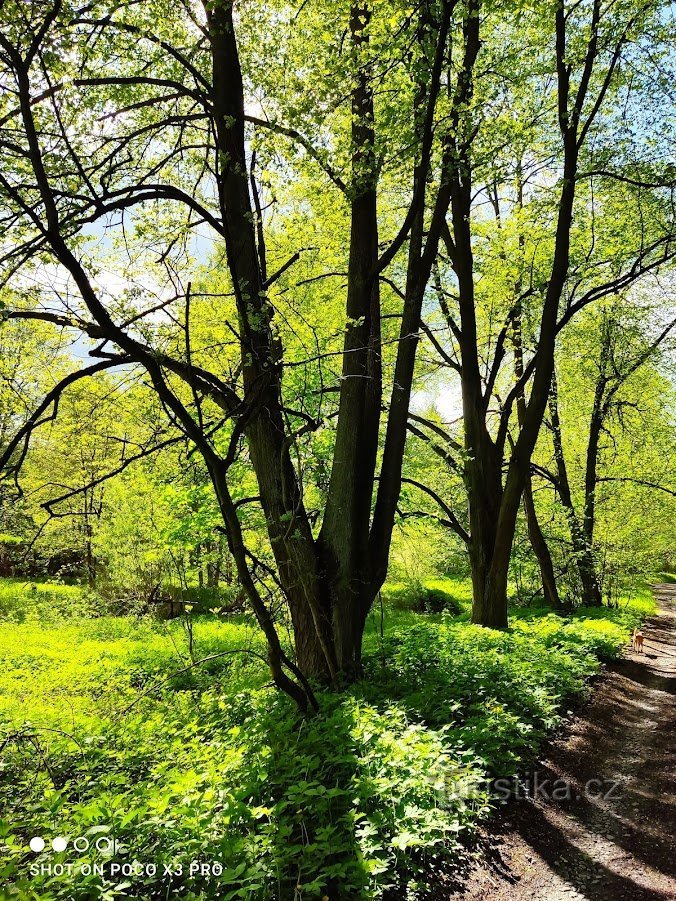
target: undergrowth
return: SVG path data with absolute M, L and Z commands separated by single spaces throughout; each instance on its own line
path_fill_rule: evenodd
M 373 614 L 365 640 L 366 678 L 341 695 L 320 692 L 321 714 L 302 720 L 287 700 L 269 687 L 255 630 L 244 619 L 199 618 L 194 627 L 196 655 L 227 654 L 192 668 L 180 624 L 107 617 L 44 627 L 32 620 L 0 626 L 0 707 L 2 758 L 0 781 L 5 797 L 0 832 L 0 879 L 6 886 L 3 897 L 45 901 L 130 898 L 329 899 L 423 896 L 426 873 L 457 858 L 461 845 L 491 809 L 490 780 L 519 772 L 532 760 L 544 736 L 558 725 L 605 660 L 616 657 L 638 617 L 650 610 L 646 593 L 614 609 L 579 611 L 566 619 L 536 608 L 517 612 L 507 633 L 469 625 L 465 613 L 428 616 L 386 606 Z M 54 835 L 68 837 L 67 850 L 54 853 L 48 842 Z M 48 844 L 40 854 L 28 849 L 31 836 L 44 836 Z M 110 870 L 114 861 L 132 866 L 131 875 Z M 56 863 L 71 864 L 71 874 L 53 871 Z M 79 852 L 73 841 L 84 838 L 91 847 Z M 198 868 L 218 864 L 218 875 Z

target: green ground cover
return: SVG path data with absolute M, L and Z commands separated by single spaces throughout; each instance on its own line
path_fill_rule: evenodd
M 448 598 L 441 613 L 420 613 L 403 586 L 391 586 L 370 617 L 365 640 L 366 676 L 342 695 L 320 692 L 321 714 L 301 721 L 289 701 L 269 687 L 257 630 L 244 618 L 200 617 L 193 623 L 195 657 L 213 659 L 192 668 L 183 624 L 128 617 L 71 618 L 83 602 L 77 588 L 8 582 L 0 586 L 3 619 L 0 623 L 0 792 L 0 881 L 6 898 L 36 899 L 199 898 L 381 898 L 394 888 L 415 897 L 430 868 L 452 864 L 461 844 L 491 808 L 491 779 L 516 773 L 528 765 L 545 735 L 558 726 L 604 662 L 618 655 L 633 625 L 655 608 L 647 586 L 611 609 L 579 610 L 564 618 L 540 608 L 515 609 L 508 632 L 490 631 L 468 623 L 469 585 L 459 579 L 425 583 L 425 595 Z M 111 875 L 107 844 L 79 853 L 71 844 L 77 836 L 116 840 L 115 860 L 157 870 Z M 33 835 L 69 837 L 66 851 L 30 852 L 28 842 Z M 30 873 L 30 865 L 72 863 L 74 874 Z M 47 598 L 62 598 L 61 609 L 43 621 L 38 611 Z M 190 872 L 193 862 L 220 863 L 222 873 Z M 103 865 L 104 875 L 79 871 L 82 863 Z

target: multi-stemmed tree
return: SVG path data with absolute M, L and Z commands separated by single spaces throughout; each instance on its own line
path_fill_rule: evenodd
M 472 95 L 472 73 L 479 48 L 477 5 L 443 0 L 409 4 L 236 4 L 230 1 L 129 3 L 9 2 L 2 3 L 0 153 L 4 277 L 22 291 L 23 301 L 5 310 L 8 317 L 43 319 L 85 335 L 94 359 L 57 383 L 11 440 L 1 462 L 15 466 L 32 431 L 55 412 L 61 393 L 76 380 L 119 366 L 137 367 L 156 393 L 171 426 L 183 433 L 203 457 L 219 502 L 227 540 L 248 600 L 267 638 L 272 679 L 304 708 L 315 703 L 307 677 L 323 676 L 336 683 L 359 672 L 363 627 L 370 606 L 384 579 L 399 487 L 422 303 L 450 202 L 449 170 L 456 153 L 455 129 Z M 306 248 L 298 245 L 288 259 L 276 259 L 268 247 L 280 241 L 255 166 L 254 144 L 260 131 L 274 137 L 272 162 L 290 183 L 303 178 L 314 186 L 305 202 L 342 206 L 346 254 L 344 315 L 330 326 L 344 331 L 340 377 L 319 390 L 326 404 L 316 416 L 291 407 L 285 394 L 286 336 L 278 317 L 293 306 L 293 285 L 288 276 Z M 245 452 L 257 476 L 258 495 L 246 500 L 262 508 L 275 565 L 274 576 L 288 604 L 295 642 L 295 661 L 285 651 L 255 578 L 230 478 L 233 462 Z M 198 277 L 207 239 L 227 287 L 214 311 L 239 351 L 224 350 L 218 361 L 191 340 L 192 280 Z M 301 458 L 306 437 L 324 426 L 324 414 L 335 420 L 335 444 L 323 520 L 317 532 L 306 507 Z M 399 331 L 386 339 L 397 348 L 383 373 L 382 278 L 397 287 Z M 115 290 L 101 275 L 117 246 Z M 34 280 L 42 266 L 52 287 L 38 291 Z M 288 70 L 274 72 L 270 59 L 284 59 Z M 307 86 L 306 97 L 293 88 L 301 77 Z M 308 41 L 322 50 L 308 57 Z M 142 273 L 131 291 L 131 272 Z M 383 419 L 383 391 L 390 386 Z
M 43 320 L 80 333 L 92 359 L 58 382 L 8 440 L 0 465 L 15 471 L 33 430 L 56 413 L 60 396 L 73 382 L 121 366 L 139 373 L 164 409 L 168 430 L 184 437 L 205 460 L 242 587 L 266 637 L 273 680 L 304 708 L 316 704 L 307 677 L 318 676 L 337 684 L 359 673 L 365 616 L 385 578 L 401 480 L 418 343 L 423 328 L 447 364 L 461 375 L 464 431 L 459 464 L 470 504 L 466 527 L 452 517 L 470 550 L 476 623 L 505 626 L 507 571 L 518 510 L 549 394 L 557 334 L 578 308 L 671 259 L 671 221 L 659 159 L 637 150 L 606 111 L 610 97 L 642 95 L 647 69 L 640 41 L 649 34 L 651 53 L 662 44 L 659 4 L 535 6 L 514 19 L 511 9 L 467 0 L 378 3 L 235 3 L 231 0 L 73 3 L 62 0 L 3 1 L 1 15 L 0 179 L 3 276 L 21 298 L 4 309 L 6 318 Z M 597 181 L 627 191 L 625 208 L 648 209 L 630 244 L 598 258 L 574 234 L 581 210 L 593 205 Z M 285 651 L 257 576 L 262 563 L 289 608 L 296 659 Z M 246 541 L 242 520 L 253 504 L 263 515 L 273 566 L 260 560 Z M 313 508 L 313 442 L 325 435 L 321 509 Z M 239 493 L 236 464 L 244 459 L 256 473 L 256 495 Z M 523 358 L 503 398 L 503 368 L 510 347 Z M 497 254 L 486 239 L 488 203 L 503 234 Z M 438 294 L 451 347 L 426 314 Z M 503 273 L 486 295 L 488 270 Z M 529 322 L 528 341 L 514 337 Z

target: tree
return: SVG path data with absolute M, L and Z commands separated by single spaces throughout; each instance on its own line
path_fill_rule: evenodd
M 424 2 L 412 15 L 407 5 L 321 4 L 294 13 L 284 4 L 254 4 L 236 11 L 231 0 L 177 4 L 154 2 L 126 7 L 98 1 L 79 11 L 60 0 L 38 3 L 4 2 L 0 53 L 5 84 L 1 125 L 4 262 L 6 278 L 19 279 L 48 259 L 66 285 L 56 300 L 35 295 L 31 310 L 10 309 L 10 318 L 32 317 L 80 331 L 96 344 L 89 353 L 99 361 L 75 371 L 55 386 L 10 443 L 1 463 L 11 466 L 17 449 L 70 383 L 120 365 L 143 369 L 169 420 L 199 451 L 209 472 L 238 576 L 268 642 L 272 679 L 304 709 L 316 702 L 306 677 L 319 676 L 337 684 L 361 671 L 361 638 L 368 609 L 384 579 L 399 489 L 421 309 L 449 203 L 448 173 L 455 151 L 452 131 L 472 91 L 472 71 L 479 47 L 477 3 Z M 325 390 L 337 393 L 335 446 L 323 522 L 317 535 L 305 507 L 303 477 L 293 453 L 323 422 L 285 404 L 285 335 L 272 319 L 284 308 L 278 293 L 284 276 L 303 254 L 303 246 L 273 266 L 267 249 L 271 231 L 249 149 L 252 132 L 266 131 L 285 167 L 316 165 L 322 174 L 321 192 L 346 205 L 348 259 L 341 376 Z M 225 353 L 216 368 L 207 366 L 191 343 L 191 234 L 207 226 L 225 263 L 228 300 L 224 298 L 219 315 L 238 345 L 239 361 Z M 270 612 L 257 586 L 229 476 L 241 452 L 251 461 L 280 584 L 293 622 L 296 662 L 284 652 Z M 322 72 L 304 101 L 285 106 L 284 84 L 270 84 L 256 38 L 266 29 L 307 69 L 306 38 L 323 42 Z M 403 270 L 398 341 L 387 418 L 381 422 L 383 384 L 380 276 L 393 263 Z M 112 297 L 99 277 L 106 255 L 94 238 L 103 225 L 119 235 L 129 275 L 136 261 L 146 278 L 149 270 L 163 287 L 125 288 Z M 449 66 L 451 18 L 462 35 L 463 59 Z M 306 123 L 307 132 L 276 117 L 277 110 Z M 386 242 L 378 234 L 383 219 L 394 222 Z M 381 425 L 384 443 L 377 484 L 375 478 Z M 251 114 L 252 98 L 273 117 Z M 299 165 L 288 145 L 306 154 Z M 402 204 L 401 183 L 411 185 Z M 142 303 L 154 291 L 154 303 Z
M 627 426 L 632 411 L 639 411 L 640 430 L 644 440 L 655 431 L 647 420 L 649 413 L 641 414 L 641 407 L 646 401 L 640 388 L 637 393 L 631 380 L 643 369 L 657 363 L 676 327 L 676 318 L 655 331 L 645 321 L 645 305 L 633 305 L 624 295 L 618 300 L 604 305 L 593 318 L 594 338 L 585 356 L 578 358 L 575 375 L 577 394 L 581 394 L 581 380 L 588 380 L 587 393 L 591 399 L 584 429 L 581 434 L 583 450 L 581 502 L 576 505 L 564 444 L 557 379 L 553 380 L 549 405 L 550 415 L 548 425 L 551 433 L 555 465 L 555 473 L 542 470 L 554 486 L 566 512 L 574 558 L 582 590 L 582 603 L 599 606 L 602 602 L 602 585 L 597 563 L 598 555 L 596 545 L 597 498 L 600 487 L 626 481 L 641 485 L 646 489 L 674 494 L 668 483 L 645 472 L 643 478 L 628 474 L 631 460 L 624 458 L 623 475 L 608 473 L 608 456 L 617 456 L 619 435 Z M 578 345 L 584 348 L 584 335 L 578 334 Z M 580 421 L 578 412 L 576 425 L 578 430 Z
M 56 329 L 46 323 L 33 323 L 20 320 L 3 322 L 0 318 L 0 455 L 5 451 L 13 435 L 26 421 L 48 387 L 50 378 L 66 373 L 69 361 L 63 338 Z M 10 543 L 13 550 L 11 556 L 18 563 L 24 558 L 37 529 L 34 507 L 21 492 L 17 483 L 0 492 L 0 531 L 3 543 Z M 19 461 L 25 458 L 26 449 L 24 445 L 18 449 Z M 0 317 L 4 305 L 0 299 Z M 12 303 L 20 302 L 19 298 L 13 297 Z
M 658 5 L 610 7 L 595 2 L 539 8 L 530 20 L 524 12 L 515 25 L 491 34 L 490 21 L 482 50 L 485 76 L 455 129 L 449 228 L 445 232 L 436 288 L 442 317 L 429 317 L 426 332 L 444 367 L 458 375 L 462 393 L 462 444 L 438 423 L 422 424 L 429 438 L 440 439 L 461 467 L 467 495 L 468 523 L 457 532 L 466 536 L 471 563 L 474 592 L 473 622 L 501 628 L 507 626 L 507 579 L 516 520 L 524 491 L 531 536 L 538 548 L 544 582 L 551 582 L 551 572 L 535 521 L 529 486 L 532 456 L 548 403 L 557 337 L 573 316 L 589 304 L 622 289 L 674 259 L 673 167 L 660 156 L 658 131 L 666 124 L 650 102 L 666 85 L 648 80 L 655 70 L 641 39 L 649 35 L 653 46 L 665 46 Z M 636 111 L 649 136 L 639 142 L 628 119 L 623 120 L 609 101 L 622 95 L 633 112 L 643 99 L 654 120 Z M 516 378 L 508 384 L 504 371 L 511 344 Z M 556 92 L 550 103 L 551 62 L 556 72 Z M 487 221 L 486 208 L 494 210 L 494 223 Z M 528 342 L 521 337 L 527 319 Z

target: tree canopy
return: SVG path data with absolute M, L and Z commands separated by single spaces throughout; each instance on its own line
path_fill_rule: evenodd
M 304 709 L 316 707 L 313 678 L 339 687 L 361 674 L 361 643 L 367 616 L 387 577 L 393 536 L 406 517 L 456 536 L 472 573 L 474 623 L 504 629 L 522 507 L 545 598 L 561 606 L 556 570 L 564 556 L 548 539 L 567 541 L 587 603 L 600 603 L 603 583 L 597 517 L 609 524 L 640 490 L 654 490 L 663 502 L 674 495 L 659 454 L 673 451 L 673 358 L 674 160 L 668 120 L 674 58 L 668 8 L 661 2 L 504 3 L 457 0 L 289 3 L 221 0 L 135 3 L 4 0 L 0 6 L 0 172 L 3 297 L 1 341 L 29 342 L 14 363 L 3 359 L 0 458 L 7 493 L 58 458 L 68 471 L 34 496 L 49 516 L 79 515 L 91 583 L 106 481 L 134 479 L 144 513 L 171 489 L 158 534 L 192 572 L 200 555 L 220 568 L 226 555 L 265 639 L 273 681 Z M 453 422 L 432 403 L 439 393 L 458 398 Z M 287 615 L 294 639 L 291 653 L 280 636 Z M 638 434 L 653 441 L 634 453 Z

